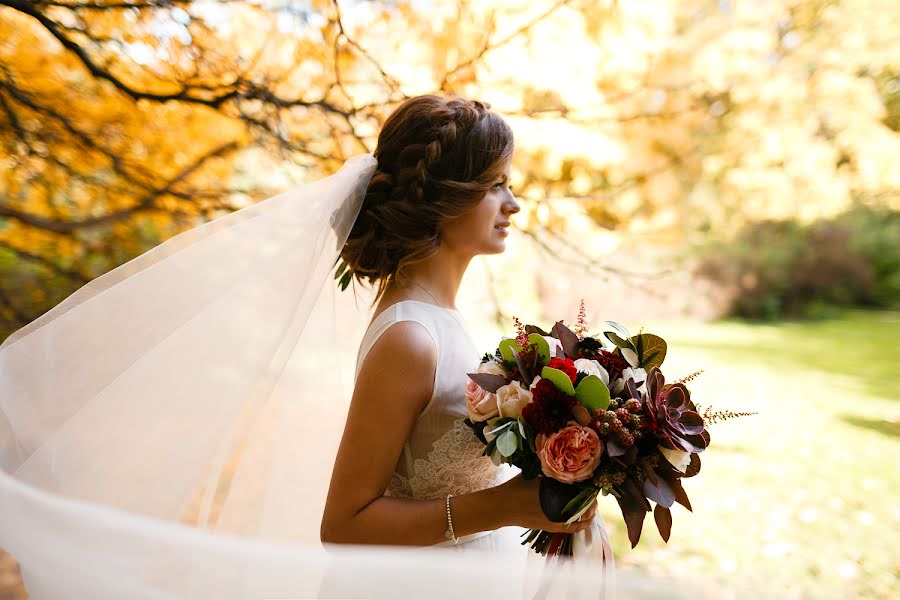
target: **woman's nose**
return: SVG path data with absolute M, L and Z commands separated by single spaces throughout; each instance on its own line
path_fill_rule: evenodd
M 507 201 L 504 206 L 504 212 L 508 214 L 514 214 L 521 211 L 521 207 L 514 196 L 511 192 Z

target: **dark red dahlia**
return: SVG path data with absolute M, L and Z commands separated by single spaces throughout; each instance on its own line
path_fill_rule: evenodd
M 597 355 L 590 357 L 594 360 L 598 361 L 608 373 L 610 384 L 621 376 L 623 369 L 630 366 L 624 357 L 616 355 L 611 352 L 601 349 Z
M 571 412 L 577 401 L 574 397 L 561 392 L 550 380 L 541 378 L 532 390 L 532 401 L 522 409 L 522 415 L 526 422 L 538 432 L 549 435 L 563 428 L 572 417 Z
M 567 374 L 574 384 L 577 374 L 577 370 L 572 359 L 568 358 L 560 358 L 552 358 L 548 366 L 552 368 L 560 370 Z

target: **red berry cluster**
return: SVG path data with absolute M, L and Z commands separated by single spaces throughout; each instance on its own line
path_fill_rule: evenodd
M 592 419 L 591 426 L 598 434 L 601 440 L 607 441 L 613 439 L 621 446 L 625 448 L 631 447 L 640 436 L 644 420 L 641 414 L 642 408 L 641 402 L 635 399 L 630 399 L 619 405 L 620 399 L 612 399 L 607 410 L 597 409 L 592 412 Z

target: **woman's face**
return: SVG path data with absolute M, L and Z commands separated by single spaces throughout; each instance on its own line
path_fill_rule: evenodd
M 510 224 L 510 215 L 519 212 L 521 208 L 509 187 L 510 161 L 506 161 L 501 174 L 481 201 L 468 212 L 445 224 L 441 233 L 441 243 L 452 248 L 454 251 L 471 255 L 502 253 L 505 249 L 505 239 L 508 234 L 507 229 Z

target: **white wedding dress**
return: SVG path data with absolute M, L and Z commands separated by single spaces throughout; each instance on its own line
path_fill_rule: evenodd
M 372 320 L 361 341 L 355 372 L 357 377 L 367 353 L 385 331 L 398 322 L 411 321 L 421 324 L 433 338 L 437 351 L 437 363 L 432 396 L 420 414 L 403 448 L 385 494 L 386 496 L 419 499 L 445 498 L 448 493 L 456 495 L 474 492 L 501 484 L 517 474 L 519 469 L 506 464 L 498 466 L 483 454 L 483 445 L 463 421 L 467 416 L 464 389 L 468 374 L 478 366 L 482 353 L 474 341 L 460 311 L 413 300 L 403 300 L 387 307 Z M 547 570 L 545 578 L 510 582 L 507 595 L 515 588 L 521 598 L 611 598 L 613 593 L 613 562 L 608 538 L 598 513 L 590 530 L 576 534 L 575 557 L 568 569 Z M 463 536 L 455 544 L 449 540 L 434 545 L 442 551 L 468 552 L 474 556 L 490 557 L 503 565 L 504 572 L 538 574 L 548 568 L 548 560 L 522 543 L 525 528 L 510 526 Z M 324 580 L 319 597 L 344 597 L 344 574 L 332 569 Z M 595 576 L 602 573 L 599 584 L 563 588 L 558 579 L 588 572 Z
M 423 499 L 445 498 L 447 494 L 461 495 L 496 486 L 513 477 L 519 471 L 507 464 L 495 466 L 490 459 L 482 454 L 484 446 L 463 421 L 467 417 L 464 390 L 468 372 L 474 372 L 480 361 L 480 353 L 459 311 L 413 300 L 405 300 L 389 306 L 373 319 L 362 340 L 356 367 L 357 376 L 366 355 L 382 334 L 399 321 L 411 321 L 421 324 L 431 336 L 437 349 L 437 364 L 432 396 L 418 418 L 402 452 L 385 495 L 396 497 Z M 458 546 L 449 540 L 437 545 L 457 548 L 477 548 L 495 551 L 512 549 L 524 554 L 520 536 L 526 530 L 518 527 L 507 527 L 491 532 L 483 532 L 461 537 Z

